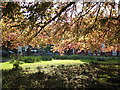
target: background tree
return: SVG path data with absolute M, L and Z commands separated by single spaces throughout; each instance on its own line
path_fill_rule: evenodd
M 23 2 L 19 3 L 15 2 L 7 3 L 3 3 L 4 7 L 3 12 L 3 16 L 1 20 L 3 28 L 3 45 L 8 40 L 17 45 L 21 43 L 33 45 L 44 44 L 54 44 L 54 50 L 58 50 L 62 52 L 65 48 L 67 48 L 71 46 L 71 48 L 84 48 L 91 49 L 92 51 L 93 48 L 100 49 L 102 43 L 107 43 L 107 45 L 118 45 L 119 47 L 120 40 L 119 42 L 120 33 L 119 35 L 120 29 L 120 25 L 119 27 L 120 21 L 119 8 L 119 3 L 113 2 L 86 2 L 79 0 L 81 1 L 71 2 L 60 2 L 56 3 L 50 2 Z M 11 38 L 7 37 L 11 35 Z

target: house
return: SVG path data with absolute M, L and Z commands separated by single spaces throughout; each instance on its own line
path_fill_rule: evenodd
M 82 48 L 80 49 L 74 49 L 73 46 L 69 46 L 67 51 L 66 49 L 64 55 L 71 55 L 76 54 L 89 55 L 102 56 L 100 55 L 111 56 L 120 56 L 120 46 L 111 46 L 107 47 L 107 45 L 103 43 L 102 42 L 100 50 L 92 50 L 92 52 L 88 50 Z
M 120 56 L 120 46 L 118 45 L 115 46 L 103 47 L 101 49 L 102 52 L 106 52 L 104 53 L 108 56 Z
M 29 47 L 30 46 L 18 46 L 18 54 L 22 54 L 26 52 Z

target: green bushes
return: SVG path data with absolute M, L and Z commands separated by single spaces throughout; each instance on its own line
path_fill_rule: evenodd
M 60 60 L 65 59 L 73 60 L 80 59 L 87 59 L 96 60 L 97 58 L 97 56 L 91 56 L 79 55 L 65 55 L 61 56 L 59 55 L 55 55 L 54 54 L 53 59 L 59 59 L 57 60 L 62 59 Z
M 46 61 L 52 60 L 52 57 L 50 56 L 22 56 L 18 58 L 18 60 L 26 63 L 31 63 L 43 61 L 45 60 Z
M 77 55 L 61 55 L 63 56 L 58 55 L 54 55 L 53 58 L 54 59 L 59 59 L 57 60 L 61 59 L 61 60 L 65 59 L 69 59 L 73 60 L 74 58 L 74 60 L 79 59 L 81 59 L 81 56 Z
M 15 70 L 19 69 L 20 65 L 19 67 L 19 61 L 15 61 L 13 64 L 13 69 L 17 69 Z
M 21 70 L 23 68 L 20 66 L 21 62 L 22 61 L 14 60 L 13 65 L 13 70 Z
M 109 60 L 120 60 L 120 57 L 105 57 Z
M 22 56 L 21 58 L 20 56 L 18 60 L 21 61 L 25 62 L 26 63 L 32 63 L 40 60 L 39 59 L 39 58 L 32 56 Z
M 41 56 L 41 60 L 49 61 L 52 60 L 52 56 Z
M 63 56 L 58 55 L 55 55 L 51 56 L 21 56 L 17 58 L 17 60 L 27 63 L 31 63 L 43 61 L 49 61 L 53 59 L 58 60 L 96 60 L 100 61 L 113 60 L 120 60 L 120 57 L 108 57 L 98 56 L 94 56 L 80 55 L 61 55 Z M 10 61 L 11 63 L 14 61 Z

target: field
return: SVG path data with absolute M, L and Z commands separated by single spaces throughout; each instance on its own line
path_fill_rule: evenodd
M 78 59 L 74 60 L 70 59 L 64 59 L 62 60 L 58 59 L 46 60 L 42 60 L 38 62 L 29 63 L 23 62 L 25 60 L 19 62 L 20 67 L 17 69 L 13 68 L 13 65 L 15 61 L 13 62 L 12 60 L 7 62 L 1 63 L 2 67 L 2 80 L 3 88 L 99 88 L 109 88 L 115 90 L 113 89 L 118 89 L 120 88 L 120 84 L 118 83 L 120 80 L 120 64 L 118 59 L 116 60 L 111 59 L 111 60 L 100 61 L 93 59 L 87 59 L 83 58 L 85 59 Z M 34 58 L 35 60 L 35 57 Z

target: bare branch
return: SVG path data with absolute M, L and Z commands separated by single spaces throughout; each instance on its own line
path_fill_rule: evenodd
M 94 6 L 98 4 L 98 2 L 92 6 L 85 14 L 79 16 L 79 17 L 72 25 L 75 23 L 79 20 L 80 20 L 80 18 L 84 16 L 90 12 Z M 81 13 L 81 12 L 80 11 L 80 13 Z
M 38 31 L 34 36 L 33 34 L 33 38 L 32 36 L 28 41 L 29 42 L 40 33 L 43 29 L 44 28 L 46 27 L 44 26 L 46 26 L 53 21 L 63 13 L 61 12 L 64 12 L 67 8 L 73 4 L 75 4 L 75 2 L 70 2 L 70 3 L 61 9 L 59 13 L 46 23 L 46 24 L 40 27 L 42 28 L 39 30 Z

